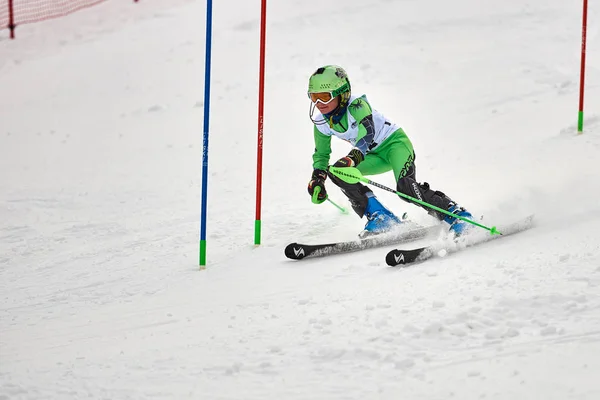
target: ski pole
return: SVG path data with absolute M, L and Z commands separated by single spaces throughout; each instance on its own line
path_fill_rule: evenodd
M 498 234 L 502 235 L 495 226 L 490 228 L 474 221 L 452 213 L 448 211 L 400 192 L 370 180 L 362 175 L 358 169 L 354 167 L 336 167 L 330 166 L 329 171 L 347 183 L 352 184 L 363 182 L 380 188 L 393 193 L 399 196 L 421 205 L 432 209 L 454 218 L 456 218 L 481 228 L 490 231 L 491 235 Z
M 320 187 L 316 187 L 313 194 L 312 198 L 312 202 L 316 204 L 321 204 L 324 200 L 319 201 L 318 197 L 319 193 L 320 193 L 321 189 Z M 340 206 L 333 201 L 327 195 L 326 200 L 328 201 L 339 210 L 344 214 L 348 214 L 348 211 L 344 208 Z
M 327 199 L 331 204 L 337 208 L 344 214 L 348 214 L 348 210 L 340 206 L 331 200 L 328 195 Z

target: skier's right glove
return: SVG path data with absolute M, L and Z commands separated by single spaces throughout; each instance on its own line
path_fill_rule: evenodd
M 311 179 L 308 185 L 308 192 L 311 196 L 312 202 L 316 204 L 320 204 L 324 202 L 327 198 L 327 193 L 325 187 L 325 181 L 327 177 L 326 171 L 318 169 L 314 169 Z
M 334 163 L 333 167 L 355 167 L 364 160 L 364 156 L 360 150 L 356 149 L 352 149 L 348 155 L 340 159 Z

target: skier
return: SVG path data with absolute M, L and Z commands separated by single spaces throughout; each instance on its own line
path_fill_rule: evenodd
M 403 130 L 372 107 L 365 95 L 353 97 L 349 79 L 343 68 L 333 65 L 318 68 L 309 78 L 308 96 L 312 102 L 309 115 L 314 125 L 315 150 L 313 154 L 313 172 L 308 187 L 313 203 L 319 204 L 324 202 L 327 198 L 325 182 L 328 175 L 349 199 L 354 210 L 361 217 L 366 216 L 367 220 L 364 230 L 359 236 L 364 237 L 389 231 L 403 222 L 382 204 L 368 187 L 360 183 L 348 184 L 328 171 L 331 151 L 331 137 L 335 136 L 350 143 L 353 147 L 348 155 L 336 161 L 332 166 L 339 167 L 355 167 L 364 175 L 375 175 L 393 170 L 398 191 L 467 219 L 472 219 L 472 214 L 441 192 L 432 190 L 427 182 L 418 183 L 416 179 L 415 153 L 411 142 Z M 457 236 L 463 233 L 469 224 L 457 218 L 441 213 L 430 208 L 424 207 L 430 215 L 449 224 L 449 229 Z

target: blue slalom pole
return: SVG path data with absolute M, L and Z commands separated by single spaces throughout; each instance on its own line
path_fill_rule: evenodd
M 201 205 L 200 243 L 199 258 L 200 269 L 205 269 L 206 261 L 206 230 L 207 208 L 208 165 L 209 124 L 210 94 L 211 51 L 212 33 L 212 0 L 207 0 L 206 37 L 205 72 L 204 110 L 203 148 L 202 159 L 202 182 Z

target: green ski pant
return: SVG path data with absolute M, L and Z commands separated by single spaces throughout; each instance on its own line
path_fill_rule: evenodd
M 385 140 L 374 150 L 368 153 L 365 158 L 356 168 L 365 176 L 381 174 L 393 170 L 396 183 L 400 177 L 405 176 L 410 166 L 414 161 L 414 152 L 412 144 L 402 129 L 400 128 Z

